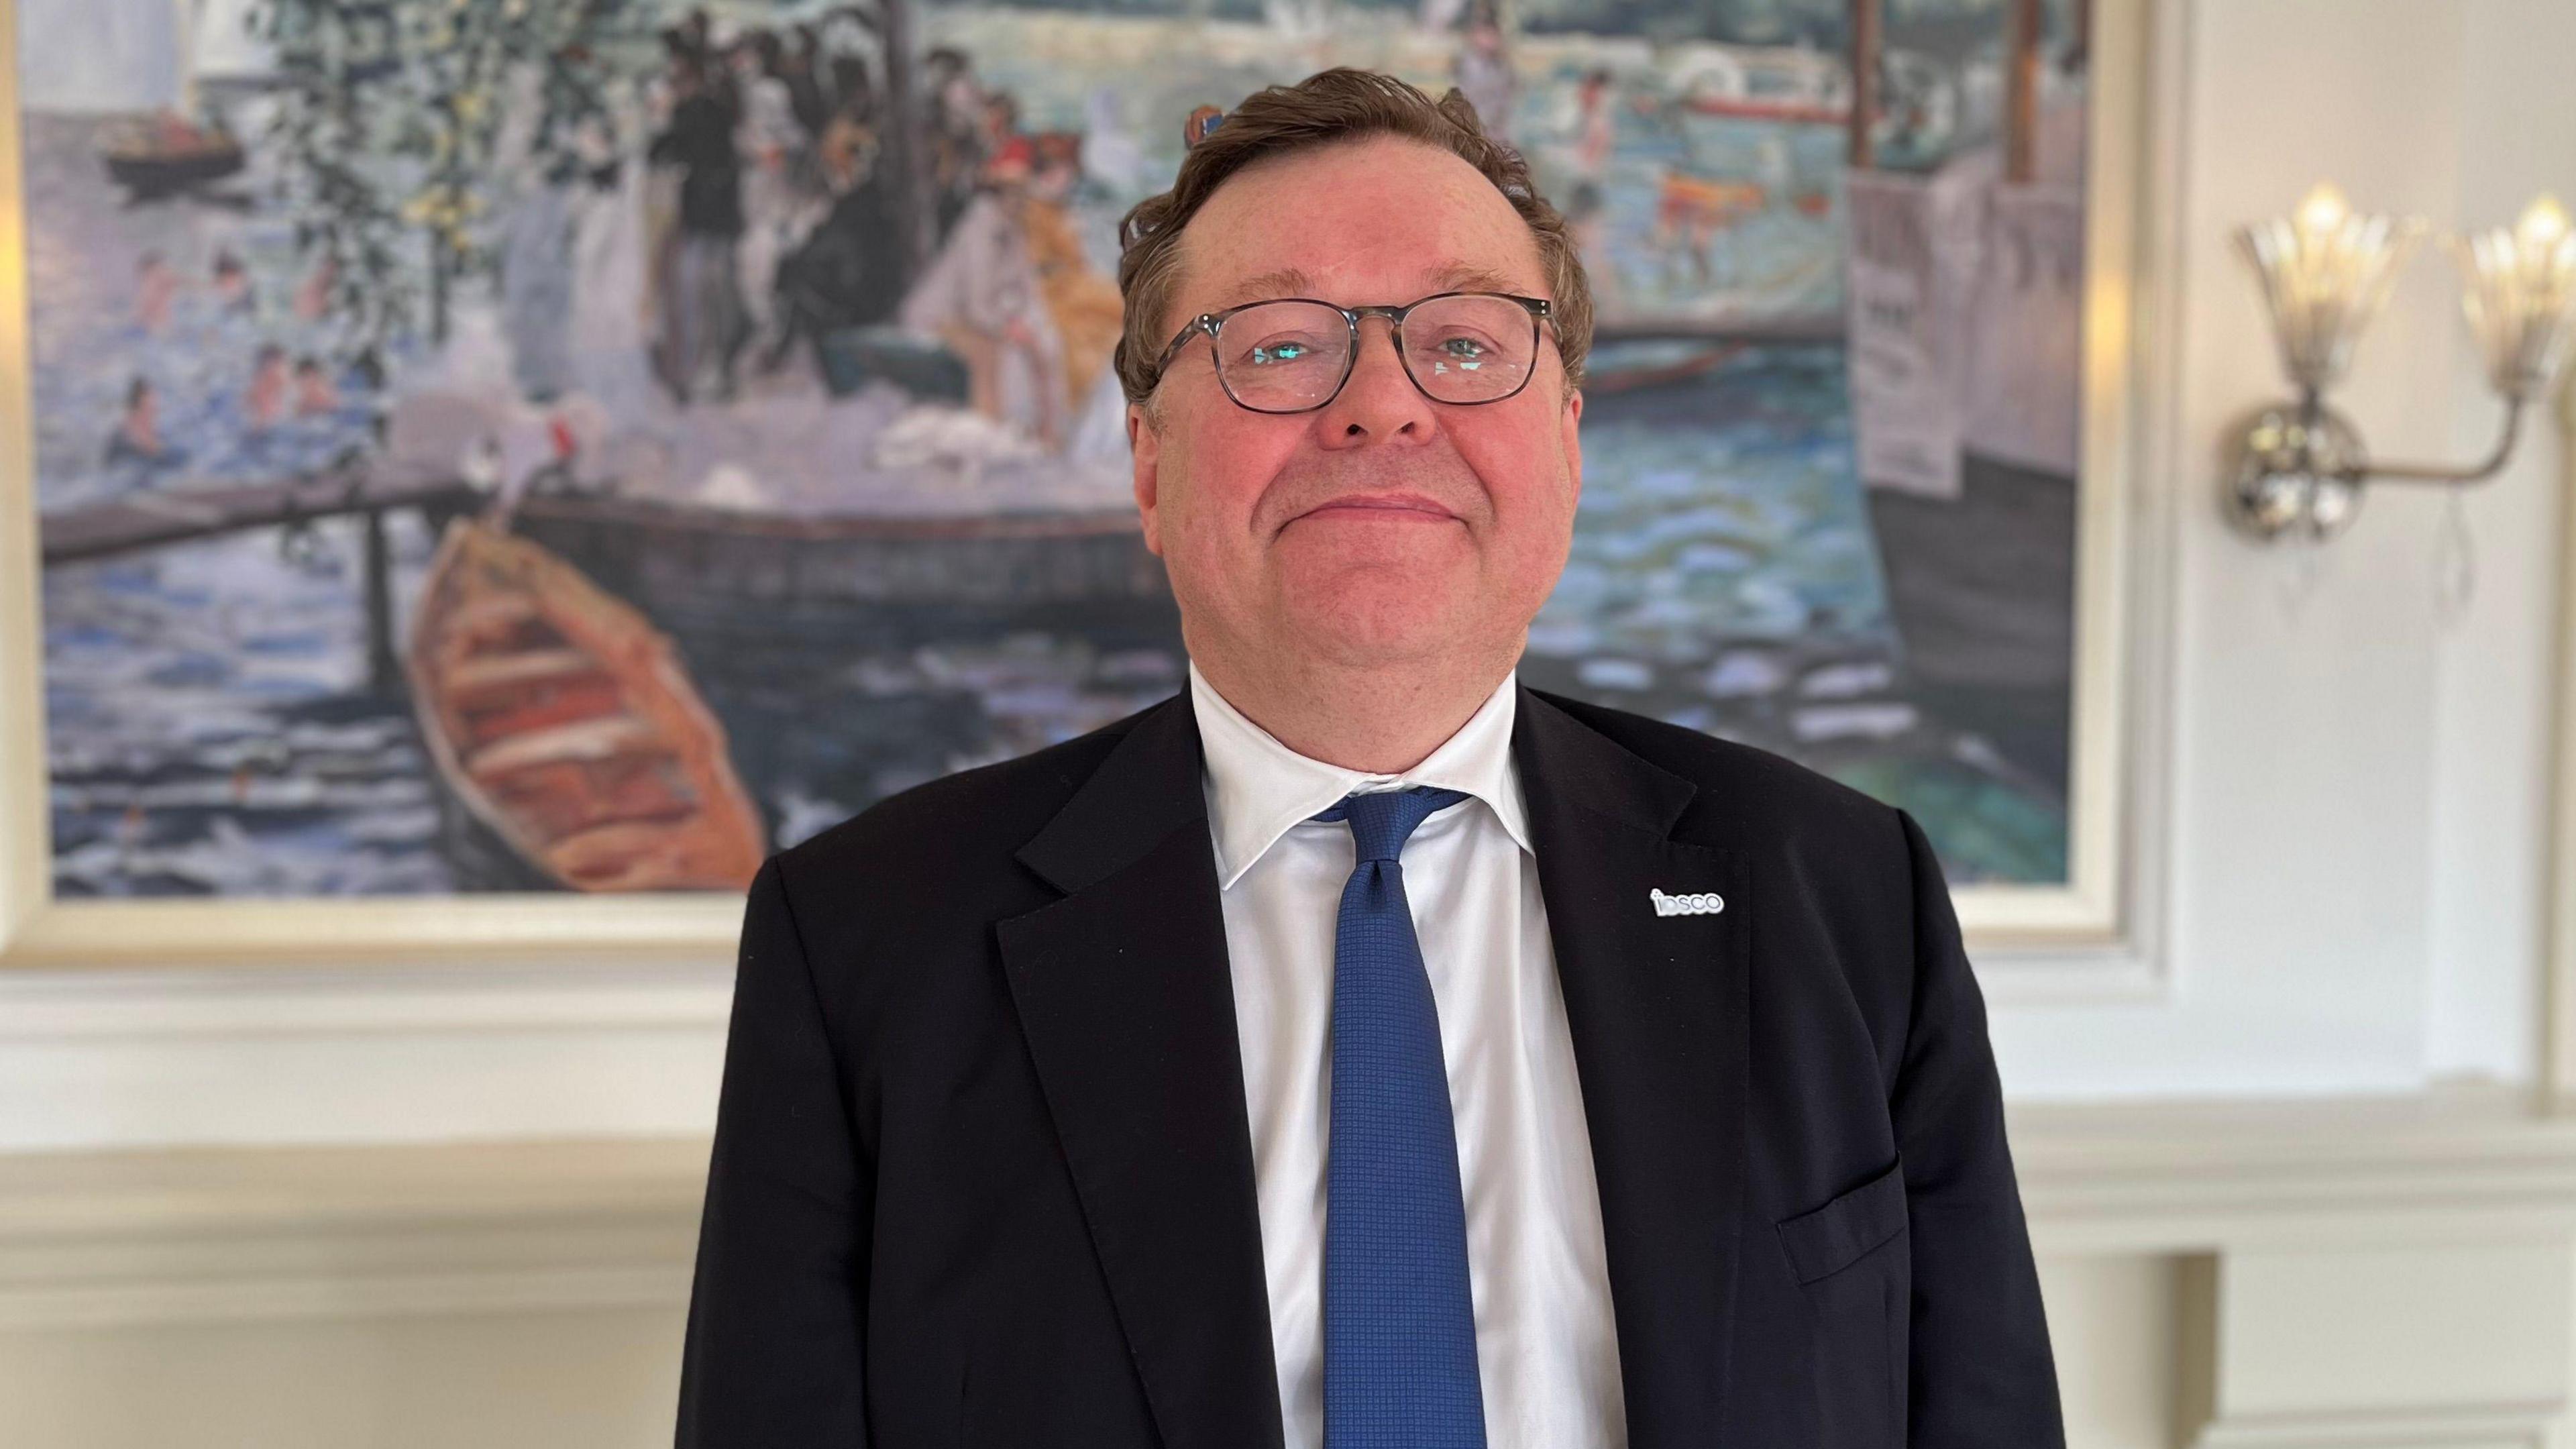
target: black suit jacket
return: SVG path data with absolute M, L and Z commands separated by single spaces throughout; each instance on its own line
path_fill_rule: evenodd
M 679 1389 L 682 1449 L 752 1446 L 1153 1446 L 1246 1449 L 1282 1443 L 1250 1142 L 1196 719 L 1185 691 L 1089 735 L 909 789 L 766 861 L 749 891 Z M 1514 737 L 1596 1166 L 1629 1434 L 1634 1449 L 2055 1449 L 2064 1443 L 2057 1384 L 1978 991 L 1936 859 L 1911 816 L 1769 752 L 1518 685 Z M 1648 891 L 1721 894 L 1719 913 L 1658 916 Z

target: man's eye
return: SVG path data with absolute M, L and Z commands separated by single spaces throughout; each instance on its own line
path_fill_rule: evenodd
M 1433 345 L 1433 360 L 1438 370 L 1446 371 L 1453 367 L 1459 370 L 1474 370 L 1491 357 L 1491 345 L 1484 339 L 1472 335 L 1460 334 L 1436 340 Z
M 1288 341 L 1253 347 L 1250 353 L 1250 360 L 1257 364 L 1291 362 L 1302 359 L 1311 349 L 1304 342 Z

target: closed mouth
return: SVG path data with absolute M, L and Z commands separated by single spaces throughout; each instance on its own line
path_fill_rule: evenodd
M 1309 511 L 1310 515 L 1328 513 L 1385 515 L 1391 520 L 1399 518 L 1438 521 L 1452 521 L 1456 516 L 1428 500 L 1401 496 L 1359 497 L 1337 499 Z

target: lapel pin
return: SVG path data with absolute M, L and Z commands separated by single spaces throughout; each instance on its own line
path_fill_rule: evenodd
M 1713 892 L 1669 895 L 1656 888 L 1650 888 L 1650 899 L 1658 916 L 1716 914 L 1724 909 L 1725 903 L 1722 896 Z

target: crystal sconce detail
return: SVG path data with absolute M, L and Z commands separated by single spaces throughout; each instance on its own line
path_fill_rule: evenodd
M 2485 357 L 2487 376 L 2506 407 L 2500 438 L 2485 460 L 2460 468 L 2372 463 L 2352 422 L 2324 404 L 2324 395 L 2341 380 L 2355 344 L 2425 230 L 2421 221 L 2355 213 L 2337 189 L 2320 183 L 2291 215 L 2239 228 L 2234 240 L 2258 273 L 2285 370 L 2298 398 L 2262 410 L 2235 437 L 2233 466 L 2225 483 L 2226 514 L 2254 537 L 2330 537 L 2352 520 L 2366 480 L 2463 485 L 2483 480 L 2501 469 L 2514 447 L 2523 408 L 2549 389 L 2576 344 L 2576 230 L 2557 201 L 2545 195 L 2533 201 L 2515 225 L 2449 241 L 2467 279 L 2463 309 Z

